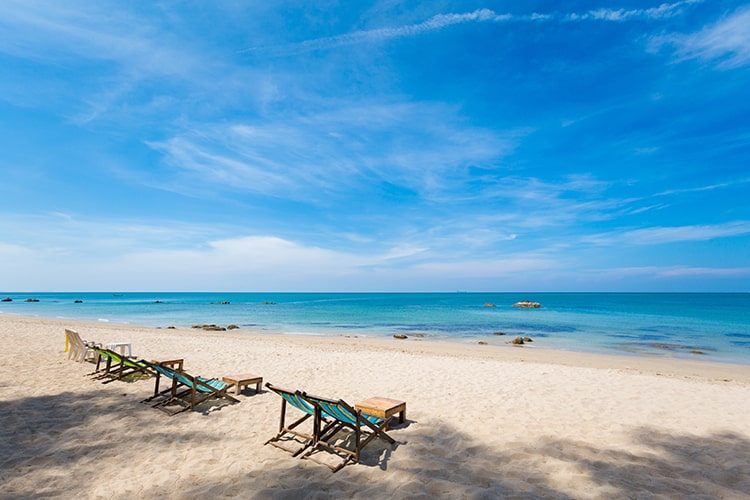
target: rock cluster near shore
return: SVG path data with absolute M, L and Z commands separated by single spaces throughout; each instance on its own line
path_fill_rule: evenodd
M 193 329 L 202 329 L 206 331 L 223 331 L 239 329 L 240 327 L 234 324 L 231 324 L 225 327 L 219 325 L 213 324 L 197 324 L 192 326 Z
M 514 306 L 511 307 L 518 308 L 541 308 L 541 304 L 539 302 L 535 302 L 528 300 L 522 300 L 512 305 Z

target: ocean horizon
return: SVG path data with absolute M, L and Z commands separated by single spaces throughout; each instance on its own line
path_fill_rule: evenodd
M 97 322 L 163 328 L 170 326 L 186 327 L 205 324 L 234 325 L 257 332 L 327 336 L 362 336 L 385 337 L 403 335 L 412 338 L 470 343 L 501 344 L 517 336 L 532 338 L 531 347 L 583 352 L 672 357 L 750 364 L 750 293 L 582 292 L 550 292 L 528 293 L 500 292 L 392 292 L 302 292 L 55 292 L 33 293 L 0 292 L 0 314 Z M 531 300 L 542 304 L 538 309 L 513 308 L 513 304 L 522 300 Z

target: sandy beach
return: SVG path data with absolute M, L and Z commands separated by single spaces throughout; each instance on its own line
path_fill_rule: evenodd
M 0 386 L 0 497 L 156 498 L 438 498 L 750 498 L 750 366 L 669 359 L 580 354 L 523 347 L 470 345 L 415 340 L 310 337 L 258 334 L 243 330 L 216 333 L 190 329 L 161 329 L 8 316 L 1 317 Z M 211 377 L 254 372 L 273 384 L 356 403 L 375 395 L 407 402 L 407 422 L 388 431 L 399 442 L 393 447 L 379 439 L 368 446 L 360 464 L 348 465 L 335 474 L 323 466 L 263 445 L 278 429 L 281 399 L 269 390 L 243 392 L 237 405 L 209 405 L 171 417 L 139 402 L 153 391 L 153 380 L 102 384 L 88 376 L 94 365 L 66 359 L 64 328 L 77 329 L 83 338 L 103 342 L 131 342 L 134 355 L 147 359 L 183 358 L 188 372 Z

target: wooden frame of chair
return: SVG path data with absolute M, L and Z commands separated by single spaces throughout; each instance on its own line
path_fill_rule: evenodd
M 350 462 L 358 463 L 360 459 L 360 451 L 370 442 L 378 437 L 382 438 L 390 444 L 396 444 L 395 440 L 384 431 L 389 420 L 361 413 L 361 410 L 357 410 L 343 400 L 336 400 L 308 394 L 303 392 L 299 395 L 311 405 L 319 409 L 319 414 L 329 415 L 334 421 L 335 425 L 328 427 L 325 431 L 320 433 L 311 447 L 301 458 L 309 459 L 327 466 L 335 473 Z M 319 448 L 325 448 L 335 453 L 344 455 L 342 463 L 337 466 L 333 466 L 315 459 L 312 455 Z M 332 438 L 345 427 L 353 432 L 355 437 L 354 449 L 350 449 L 334 444 Z
M 163 365 L 163 364 L 151 361 L 142 360 L 143 363 L 151 367 L 151 368 L 155 373 L 155 382 L 153 395 L 141 401 L 143 403 L 148 403 L 161 396 L 164 397 L 169 393 L 170 393 L 174 390 L 173 386 L 176 375 L 175 374 L 178 370 L 173 369 L 171 366 Z M 163 375 L 172 381 L 167 389 L 160 391 L 160 382 L 162 374 Z
M 163 393 L 170 392 L 164 399 L 151 406 L 172 416 L 187 410 L 192 410 L 198 405 L 212 398 L 222 398 L 235 403 L 240 401 L 226 393 L 233 386 L 215 378 L 209 379 L 192 375 L 184 371 L 176 371 L 155 363 L 143 362 L 152 366 L 156 371 L 172 380 L 172 387 Z M 158 385 L 155 385 L 155 394 L 143 402 L 150 401 L 159 395 Z M 178 410 L 171 411 L 166 407 L 174 403 L 181 406 Z M 178 387 L 186 387 L 181 392 Z
M 279 427 L 278 433 L 265 442 L 264 445 L 271 445 L 289 453 L 295 457 L 305 451 L 317 440 L 321 433 L 327 432 L 336 422 L 328 422 L 328 418 L 322 415 L 319 408 L 306 402 L 301 396 L 301 391 L 293 391 L 275 386 L 267 382 L 266 387 L 277 394 L 282 398 Z M 302 445 L 299 449 L 293 450 L 281 445 L 281 441 L 289 435 L 303 439 Z M 286 421 L 287 411 L 287 404 L 297 409 L 303 413 L 301 417 L 287 425 Z M 312 433 L 305 433 L 295 429 L 311 417 L 313 417 L 313 426 Z M 326 427 L 321 430 L 321 423 L 326 423 Z
M 155 375 L 155 373 L 148 364 L 141 360 L 130 359 L 111 350 L 101 347 L 91 347 L 97 354 L 97 362 L 96 369 L 91 375 L 98 379 L 102 379 L 110 376 L 111 378 L 102 382 L 106 384 L 117 380 L 121 380 L 125 377 L 137 373 L 141 373 L 149 377 Z M 102 359 L 106 359 L 105 367 L 102 373 L 99 373 Z

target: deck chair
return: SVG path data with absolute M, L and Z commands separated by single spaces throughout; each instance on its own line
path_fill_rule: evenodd
M 176 374 L 177 370 L 175 370 L 171 367 L 159 363 L 142 360 L 142 362 L 150 367 L 155 372 L 155 382 L 153 395 L 141 401 L 143 403 L 148 403 L 159 397 L 164 397 L 173 391 L 172 381 L 176 379 Z M 160 384 L 162 376 L 170 380 L 170 387 L 164 390 L 160 391 Z
M 355 409 L 343 400 L 335 400 L 312 395 L 301 392 L 300 397 L 310 405 L 318 409 L 320 414 L 329 415 L 334 421 L 334 425 L 321 432 L 309 450 L 301 458 L 310 459 L 327 466 L 334 472 L 338 471 L 350 462 L 358 463 L 360 459 L 360 452 L 366 445 L 376 438 L 380 437 L 390 444 L 396 444 L 395 440 L 384 431 L 389 420 L 365 414 Z M 323 448 L 330 450 L 343 459 L 341 463 L 333 466 L 315 459 L 313 454 Z M 353 436 L 353 446 L 349 448 L 339 445 L 340 440 L 335 437 L 343 429 L 348 429 Z
M 285 389 L 266 383 L 266 387 L 277 394 L 282 398 L 279 430 L 277 434 L 264 443 L 265 446 L 269 444 L 289 453 L 296 457 L 310 447 L 318 438 L 321 434 L 326 432 L 335 424 L 328 415 L 324 416 L 319 408 L 302 399 L 300 391 L 293 391 Z M 303 413 L 301 417 L 290 424 L 286 425 L 286 414 L 287 404 Z M 313 417 L 312 433 L 307 433 L 297 430 L 298 426 L 310 418 Z M 303 445 L 295 450 L 283 445 L 290 442 L 294 442 Z M 320 428 L 322 423 L 326 424 L 325 429 Z
M 88 360 L 93 362 L 97 359 L 95 351 L 91 348 L 99 344 L 88 341 L 82 339 L 77 331 L 69 329 L 65 329 L 66 341 L 66 348 L 68 352 L 68 359 L 73 359 L 74 361 L 81 362 Z
M 90 374 L 98 379 L 109 378 L 102 383 L 109 383 L 136 374 L 140 374 L 147 377 L 155 376 L 155 371 L 151 367 L 142 360 L 133 359 L 125 357 L 114 351 L 101 347 L 92 347 L 92 349 L 98 356 L 96 370 Z M 104 366 L 102 367 L 102 361 Z
M 142 361 L 160 374 L 172 380 L 172 387 L 167 391 L 163 391 L 163 398 L 151 406 L 159 409 L 171 416 L 181 412 L 194 409 L 197 405 L 214 398 L 224 399 L 236 403 L 240 401 L 231 396 L 227 392 L 232 385 L 216 379 L 209 379 L 192 375 L 184 371 L 176 371 L 160 364 Z M 155 395 L 142 402 L 151 400 L 158 395 L 158 385 L 155 385 Z M 170 409 L 171 405 L 177 405 L 178 409 Z

